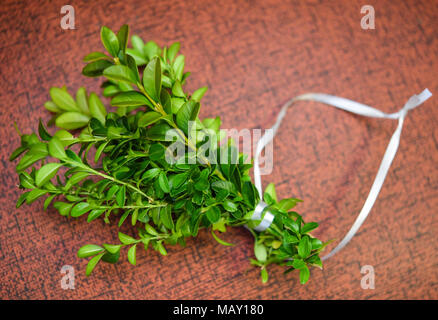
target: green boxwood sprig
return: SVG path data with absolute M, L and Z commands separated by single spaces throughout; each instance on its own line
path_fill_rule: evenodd
M 258 233 L 251 229 L 260 222 L 250 219 L 260 198 L 249 174 L 252 164 L 246 162 L 246 155 L 239 153 L 232 142 L 214 145 L 207 158 L 201 147 L 209 138 L 211 133 L 222 139 L 220 118 L 199 119 L 200 102 L 207 89 L 203 87 L 190 94 L 182 89 L 190 73 L 184 71 L 185 57 L 178 54 L 180 43 L 161 48 L 153 41 L 145 43 L 138 35 L 131 38 L 132 48 L 128 48 L 129 29 L 126 24 L 116 33 L 106 27 L 101 28 L 102 43 L 107 52 L 94 52 L 85 56 L 82 74 L 89 77 L 104 76 L 103 95 L 109 98 L 115 112 L 106 108 L 96 93 L 87 94 L 85 88 L 79 88 L 74 99 L 65 88 L 51 88 L 50 93 L 51 100 L 44 106 L 56 115 L 49 123 L 61 128 L 51 136 L 41 119 L 38 126 L 38 134 L 21 134 L 21 145 L 11 154 L 10 161 L 22 156 L 16 167 L 22 189 L 27 189 L 17 200 L 17 209 L 25 202 L 29 204 L 45 195 L 44 210 L 52 203 L 61 215 L 76 218 L 87 215 L 87 223 L 102 218 L 106 223 L 117 222 L 118 226 L 129 223 L 138 230 L 135 238 L 119 232 L 120 244 L 86 244 L 78 250 L 79 258 L 90 258 L 86 270 L 88 276 L 100 261 L 112 263 L 118 262 L 122 248 L 127 247 L 127 258 L 131 264 L 136 265 L 136 253 L 139 246 L 167 255 L 166 246 L 178 244 L 185 247 L 187 237 L 196 237 L 200 228 L 208 228 L 214 239 L 224 245 L 233 245 L 221 239 L 216 232 L 226 233 L 227 228 L 247 225 L 254 238 L 254 257 L 250 263 L 260 268 L 262 281 L 268 281 L 267 265 L 274 264 L 285 266 L 285 273 L 298 268 L 301 283 L 306 283 L 310 275 L 309 266 L 323 267 L 319 255 L 326 245 L 309 233 L 319 225 L 315 222 L 305 223 L 300 215 L 292 210 L 301 200 L 294 198 L 277 200 L 274 184 L 268 185 L 264 193 L 264 199 L 275 218 L 270 228 Z M 183 157 L 173 162 L 167 161 L 168 147 L 175 142 L 187 150 Z M 169 129 L 176 133 L 175 139 L 168 139 Z M 197 123 L 194 129 L 189 126 L 190 121 Z M 94 157 L 89 153 L 94 148 Z M 212 157 L 218 161 L 208 161 Z

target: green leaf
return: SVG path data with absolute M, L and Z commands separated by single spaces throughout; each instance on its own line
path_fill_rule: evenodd
M 173 96 L 175 96 L 185 98 L 186 96 L 182 88 L 181 84 L 177 79 L 174 84 L 172 88 L 172 92 Z M 197 100 L 192 99 L 195 101 Z
M 195 101 L 200 102 L 200 101 L 207 91 L 208 89 L 208 87 L 202 87 L 198 89 L 192 94 L 191 99 Z
M 91 116 L 97 119 L 103 124 L 105 124 L 105 118 L 107 114 L 105 107 L 99 97 L 93 92 L 92 92 L 89 97 L 89 108 Z
M 135 75 L 132 70 L 128 67 L 123 65 L 114 65 L 107 68 L 103 71 L 103 75 L 107 77 L 108 79 L 117 81 L 121 81 L 133 84 L 136 84 L 136 79 Z
M 283 221 L 284 225 L 291 229 L 292 231 L 298 234 L 299 232 L 299 226 L 297 222 L 287 217 L 284 217 L 283 215 Z
M 61 142 L 64 147 L 69 145 L 75 142 L 76 140 L 72 134 L 65 130 L 58 130 L 54 135 L 54 137 L 58 138 Z
M 123 245 L 115 245 L 107 244 L 103 244 L 103 246 L 107 252 L 109 252 L 111 254 L 115 254 L 119 252 L 122 246 Z
M 28 147 L 26 146 L 21 146 L 19 147 L 13 151 L 9 158 L 9 161 L 12 161 L 19 157 L 21 154 L 28 150 Z
M 103 255 L 102 260 L 108 263 L 115 263 L 119 260 L 120 256 L 120 252 L 116 252 L 115 254 L 109 253 L 111 252 L 107 252 Z
M 309 268 L 306 266 L 300 269 L 300 282 L 301 284 L 305 284 L 308 281 L 310 274 Z
M 160 219 L 165 227 L 170 230 L 173 230 L 174 226 L 174 224 L 171 213 L 171 207 L 169 206 L 164 207 L 166 208 L 161 208 L 160 213 Z
M 80 202 L 73 207 L 71 211 L 71 216 L 74 217 L 78 217 L 84 214 L 92 209 L 91 205 L 87 202 Z
M 305 267 L 306 265 L 306 263 L 301 259 L 294 259 L 292 263 L 292 266 L 296 269 L 300 269 Z
M 88 222 L 90 222 L 96 219 L 103 214 L 106 210 L 107 209 L 94 209 L 88 214 L 87 221 Z
M 165 172 L 163 171 L 161 171 L 159 176 L 158 181 L 160 187 L 164 193 L 168 193 L 170 192 L 170 188 L 168 179 Z
M 44 210 L 47 210 L 48 207 L 52 201 L 57 195 L 58 194 L 53 194 L 51 195 L 45 199 L 43 207 Z
M 44 103 L 44 106 L 48 111 L 56 113 L 62 112 L 62 111 L 55 103 L 51 101 L 48 101 Z
M 150 60 L 156 56 L 158 56 L 160 53 L 160 47 L 153 41 L 149 41 L 144 45 L 143 50 L 144 53 L 148 58 Z
M 176 115 L 176 122 L 179 128 L 183 130 L 186 135 L 188 134 L 188 129 L 189 121 L 195 121 L 199 112 L 200 106 L 201 105 L 197 102 L 191 100 L 183 104 L 183 105 L 178 111 Z
M 121 243 L 126 245 L 133 244 L 137 242 L 137 240 L 123 233 L 119 232 L 118 235 L 119 239 L 121 242 Z
M 117 86 L 113 85 L 109 85 L 104 87 L 102 94 L 105 97 L 111 97 L 119 93 L 121 89 Z
M 206 129 L 210 129 L 214 131 L 217 135 L 218 133 L 220 128 L 221 122 L 220 117 L 215 117 L 217 118 L 204 118 L 202 121 L 202 123 Z
M 298 246 L 298 253 L 300 257 L 305 258 L 310 254 L 312 247 L 308 236 L 304 236 L 300 241 L 299 245 Z
M 265 262 L 267 258 L 267 250 L 264 244 L 260 243 L 261 242 L 256 241 L 254 245 L 254 250 L 255 256 L 259 262 Z
M 132 56 L 128 55 L 126 55 L 126 64 L 133 72 L 136 78 L 136 80 L 139 84 L 141 82 L 140 79 L 140 75 L 139 73 L 137 64 L 135 60 Z M 125 89 L 124 91 L 126 91 Z
M 274 240 L 271 245 L 273 249 L 277 249 L 281 247 L 282 243 L 282 242 L 278 240 Z
M 185 63 L 185 58 L 183 55 L 179 55 L 175 60 L 173 64 L 173 68 L 175 73 L 175 76 L 177 80 L 182 81 Z
M 309 232 L 317 228 L 318 227 L 318 223 L 314 222 L 312 222 L 304 224 L 301 229 L 301 233 L 304 234 Z
M 207 177 L 203 179 L 201 179 L 195 183 L 195 189 L 199 191 L 204 191 L 208 190 L 209 186 L 209 183 Z
M 51 156 L 58 159 L 62 159 L 66 158 L 66 155 L 63 144 L 62 143 L 55 135 L 49 142 L 48 144 L 48 148 L 50 156 Z
M 47 157 L 48 153 L 49 152 L 43 150 L 44 149 L 39 147 L 37 148 L 36 149 L 34 145 L 29 151 L 29 152 L 24 155 L 19 162 L 16 168 L 17 173 L 18 172 L 23 171 L 36 162 L 43 159 Z M 46 145 L 44 144 L 40 144 L 44 146 L 43 147 L 47 149 Z
M 73 161 L 78 163 L 82 163 L 82 160 L 81 159 L 76 153 L 69 149 L 68 149 L 65 151 L 67 156 L 70 160 L 74 160 Z
M 150 97 L 157 102 L 159 102 L 161 89 L 161 66 L 160 62 L 158 58 L 154 58 L 149 62 L 144 70 L 143 77 L 143 82 L 144 88 Z
M 52 136 L 47 132 L 47 130 L 42 122 L 41 118 L 40 120 L 39 118 L 39 124 L 38 128 L 39 134 L 42 140 L 47 141 L 49 141 L 50 140 Z
M 85 88 L 83 87 L 82 87 L 78 89 L 76 93 L 76 103 L 82 113 L 89 115 L 90 113 L 88 105 L 87 93 Z
M 121 216 L 118 224 L 117 224 L 119 227 L 120 228 L 125 221 L 128 216 L 130 212 L 129 211 L 125 211 L 125 213 Z
M 127 48 L 126 51 L 127 54 L 134 58 L 135 62 L 136 62 L 137 66 L 141 66 L 146 64 L 147 62 L 142 52 L 135 49 Z
M 86 276 L 89 276 L 91 274 L 95 267 L 98 263 L 105 253 L 103 253 L 94 257 L 88 262 L 86 270 Z
M 162 86 L 168 88 L 172 88 L 172 81 L 168 76 L 164 75 L 162 75 Z M 162 91 L 163 93 L 163 90 Z
M 162 105 L 164 110 L 172 119 L 173 121 L 172 110 L 172 99 L 170 95 L 167 90 L 162 90 L 161 93 L 161 97 L 160 97 Z
M 166 256 L 167 254 L 167 252 L 164 246 L 161 242 L 158 242 L 157 244 L 157 248 L 161 255 Z
M 219 191 L 224 190 L 230 193 L 235 193 L 236 191 L 234 184 L 228 181 L 216 181 L 212 183 L 211 186 L 216 192 L 221 192 Z
M 112 30 L 104 26 L 101 29 L 101 39 L 103 44 L 106 49 L 113 57 L 117 57 L 118 56 L 119 48 L 119 42 L 117 37 Z
M 139 92 L 135 91 L 125 91 L 127 92 L 122 92 L 116 95 L 111 101 L 111 105 L 118 107 L 128 107 L 148 105 L 149 106 L 151 105 L 149 101 L 144 95 Z
M 142 53 L 143 53 L 144 43 L 142 39 L 138 36 L 137 35 L 133 35 L 131 38 L 131 42 L 134 49 Z
M 62 165 L 61 163 L 48 163 L 40 168 L 36 173 L 35 180 L 37 187 L 41 187 L 49 181 L 55 176 L 59 169 Z
M 126 187 L 124 184 L 117 193 L 116 198 L 117 205 L 121 207 L 125 205 L 126 197 Z
M 80 258 L 86 258 L 103 252 L 104 250 L 105 249 L 100 246 L 92 244 L 88 244 L 86 245 L 85 245 L 78 250 L 77 255 Z
M 277 204 L 274 206 L 279 210 L 285 212 L 289 211 L 291 209 L 296 206 L 297 202 L 301 202 L 301 199 L 289 198 L 287 199 L 283 199 Z
M 104 59 L 111 59 L 108 56 L 101 52 L 92 52 L 84 57 L 83 60 L 85 62 L 90 62 L 99 60 Z
M 251 207 L 255 207 L 256 201 L 256 194 L 254 186 L 250 181 L 246 181 L 243 183 L 242 190 L 242 195 L 245 202 Z
M 147 139 L 155 141 L 166 141 L 171 140 L 173 136 L 168 137 L 167 135 L 172 128 L 167 124 L 165 123 L 160 123 L 153 126 L 147 130 L 146 135 Z
M 234 202 L 227 200 L 225 200 L 222 205 L 225 209 L 226 210 L 230 212 L 236 212 L 238 208 L 236 204 Z
M 29 195 L 30 191 L 26 192 L 25 192 L 21 194 L 16 203 L 16 207 L 17 209 L 25 202 L 28 195 Z
M 149 111 L 151 112 L 147 112 L 143 115 L 142 115 L 138 121 L 138 126 L 141 127 L 145 127 L 150 125 L 156 122 L 162 118 L 160 117 L 162 117 L 160 113 L 153 111 Z
M 161 169 L 157 168 L 153 168 L 151 169 L 150 169 L 143 174 L 142 179 L 149 180 L 155 178 L 160 173 Z
M 225 246 L 234 246 L 234 244 L 226 242 L 222 240 L 215 234 L 213 230 L 212 229 L 211 233 L 214 239 L 219 243 Z
M 27 172 L 23 172 L 19 174 L 20 186 L 21 187 L 28 189 L 32 189 L 35 188 L 34 181 L 34 180 Z
M 72 130 L 76 129 L 81 128 L 87 125 L 90 119 L 87 115 L 82 114 L 78 112 L 66 112 L 57 117 L 55 122 L 58 127 L 63 129 Z
M 76 184 L 89 176 L 90 174 L 86 172 L 79 172 L 70 177 L 65 185 L 65 190 L 69 190 L 72 186 L 76 185 Z
M 108 142 L 105 142 L 100 145 L 99 146 L 96 151 L 94 160 L 96 164 L 98 162 L 101 155 L 103 151 L 110 141 L 106 141 Z
M 120 50 L 124 53 L 126 52 L 127 45 L 129 37 L 129 26 L 125 24 L 120 28 L 120 29 L 117 34 L 118 43 L 119 43 Z
M 136 244 L 132 246 L 128 251 L 128 260 L 132 265 L 136 265 L 136 246 L 137 246 Z
M 176 114 L 185 102 L 186 102 L 184 98 L 172 97 L 171 100 L 171 113 Z
M 136 226 L 135 225 L 137 222 L 138 217 L 138 213 L 139 209 L 137 208 L 135 209 L 134 209 L 132 214 L 131 217 L 131 222 L 132 226 Z
M 34 189 L 28 193 L 26 199 L 27 204 L 30 204 L 39 198 L 47 193 L 48 193 L 48 191 L 39 189 Z
M 220 209 L 216 206 L 212 206 L 214 207 L 210 207 L 206 212 L 206 215 L 208 219 L 211 223 L 215 223 L 218 222 L 221 216 L 221 214 Z
M 286 244 L 297 243 L 300 241 L 296 236 L 290 235 L 286 230 L 283 234 L 283 240 Z
M 68 216 L 69 213 L 74 204 L 75 203 L 73 203 L 55 202 L 53 206 L 58 210 L 61 216 Z
M 104 70 L 113 65 L 113 63 L 107 60 L 98 60 L 90 63 L 85 66 L 82 70 L 82 74 L 89 77 L 95 77 L 102 76 L 104 71 Z
M 278 202 L 277 197 L 276 191 L 275 189 L 275 185 L 272 183 L 271 183 L 265 188 L 264 195 L 265 199 L 267 197 L 266 195 L 276 202 Z
M 318 239 L 314 238 L 311 239 L 312 250 L 320 249 L 323 245 L 322 241 Z
M 54 87 L 53 86 L 50 90 L 50 94 L 51 98 L 56 105 L 61 109 L 67 111 L 80 111 L 71 95 L 66 91 L 60 88 Z
M 170 45 L 168 50 L 167 51 L 167 56 L 168 60 L 172 63 L 176 57 L 177 54 L 180 48 L 180 43 L 178 42 L 176 42 L 171 45 Z
M 323 268 L 323 265 L 321 260 L 318 255 L 314 255 L 312 256 L 308 259 L 308 263 L 321 269 Z
M 151 225 L 147 223 L 146 225 L 145 223 L 145 228 L 146 232 L 150 234 L 150 235 L 154 235 L 154 236 L 158 235 L 158 233 Z M 158 209 L 160 208 L 154 208 L 158 210 L 157 212 L 161 211 Z
M 188 173 L 186 172 L 182 172 L 184 173 L 177 174 L 173 176 L 172 176 L 171 180 L 169 179 L 170 184 L 172 189 L 176 189 L 180 187 L 187 179 L 188 177 Z

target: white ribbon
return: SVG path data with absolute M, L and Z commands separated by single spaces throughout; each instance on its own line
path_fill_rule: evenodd
M 254 176 L 255 184 L 260 196 L 260 202 L 256 208 L 252 218 L 254 220 L 261 220 L 260 224 L 253 229 L 260 232 L 267 229 L 271 224 L 274 219 L 274 215 L 266 209 L 267 205 L 263 201 L 263 196 L 260 169 L 258 159 L 263 149 L 274 137 L 289 107 L 296 101 L 316 101 L 356 114 L 367 117 L 375 118 L 398 119 L 398 125 L 390 140 L 367 198 L 362 209 L 349 231 L 339 244 L 328 254 L 321 259 L 323 260 L 328 259 L 343 248 L 354 236 L 367 217 L 373 206 L 377 198 L 398 148 L 404 120 L 409 110 L 413 109 L 421 104 L 432 96 L 431 92 L 427 88 L 418 95 L 413 95 L 406 103 L 402 109 L 395 113 L 388 114 L 366 105 L 340 97 L 318 93 L 310 93 L 301 95 L 294 98 L 285 103 L 282 108 L 273 127 L 258 141 L 256 152 L 254 159 Z M 265 213 L 262 219 L 262 215 L 265 210 Z

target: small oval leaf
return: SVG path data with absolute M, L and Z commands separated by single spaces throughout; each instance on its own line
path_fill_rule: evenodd
M 52 179 L 56 174 L 59 169 L 62 165 L 61 163 L 48 163 L 40 168 L 36 173 L 35 180 L 37 186 L 40 187 L 42 186 Z

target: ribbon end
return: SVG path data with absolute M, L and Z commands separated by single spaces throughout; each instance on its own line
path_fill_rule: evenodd
M 417 95 L 417 94 L 412 96 L 405 105 L 403 109 L 401 110 L 409 111 L 407 110 L 411 110 L 417 107 L 423 103 L 427 100 L 432 96 L 432 94 L 426 87 L 421 93 Z
M 432 95 L 432 94 L 429 90 L 428 88 L 427 88 L 423 90 L 418 96 L 419 99 L 423 102 L 430 98 Z

